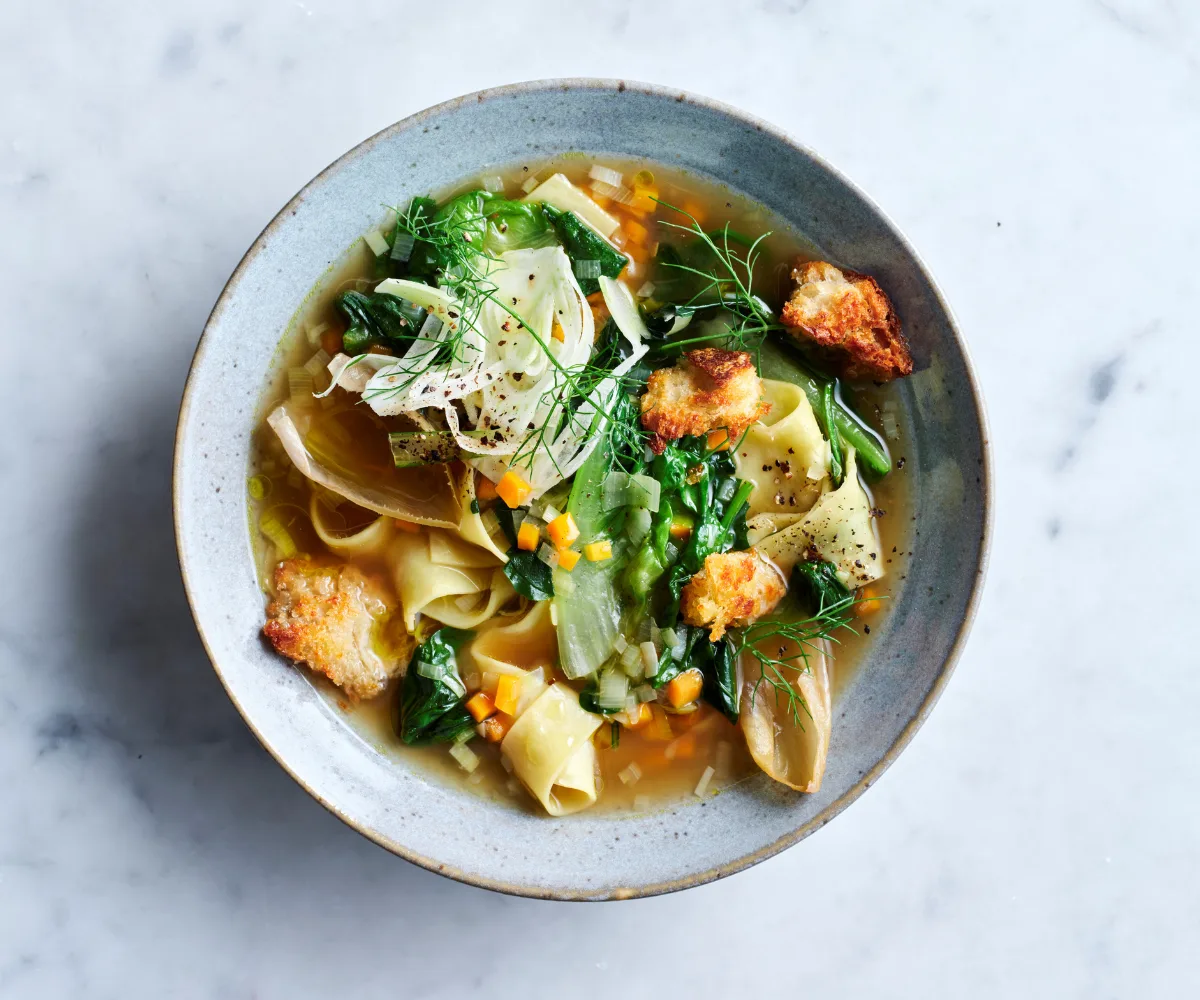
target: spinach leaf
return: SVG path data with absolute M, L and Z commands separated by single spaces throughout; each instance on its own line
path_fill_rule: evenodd
M 398 736 L 408 745 L 423 745 L 439 742 L 453 742 L 475 727 L 474 719 L 465 707 L 466 689 L 458 672 L 456 652 L 473 633 L 444 626 L 416 649 L 400 687 L 397 723 Z
M 853 596 L 837 577 L 835 565 L 826 561 L 816 560 L 800 562 L 794 568 L 791 579 L 791 590 L 798 595 L 806 595 L 815 614 L 819 616 L 828 609 L 844 604 Z
M 673 625 L 678 616 L 678 603 L 682 590 L 692 575 L 699 571 L 708 555 L 748 547 L 745 520 L 752 483 L 737 479 L 735 462 L 730 451 L 709 451 L 705 439 L 700 437 L 685 437 L 670 443 L 655 460 L 652 473 L 661 483 L 664 496 L 671 495 L 673 503 L 693 513 L 694 517 L 690 539 L 668 576 L 670 599 L 663 621 Z
M 536 601 L 551 599 L 554 595 L 552 569 L 539 559 L 536 552 L 518 550 L 510 553 L 504 571 L 517 593 Z
M 382 293 L 365 293 L 349 290 L 337 297 L 336 308 L 348 324 L 343 337 L 343 350 L 352 356 L 364 353 L 372 344 L 402 350 L 412 343 L 426 316 L 426 310 L 393 295 Z
M 415 238 L 407 262 L 398 262 L 400 272 L 414 278 L 434 279 L 442 260 L 441 255 L 434 245 L 421 237 L 430 224 L 437 210 L 437 203 L 431 198 L 420 197 L 412 199 L 402 219 L 398 220 L 395 239 L 402 233 L 409 233 Z
M 503 195 L 482 190 L 474 190 L 458 195 L 436 209 L 431 199 L 416 199 L 411 203 L 399 228 L 414 233 L 417 238 L 409 255 L 408 270 L 410 275 L 434 278 L 451 266 L 452 262 L 435 243 L 421 237 L 431 226 L 437 229 L 439 236 L 446 236 L 472 244 L 482 253 L 496 255 L 508 250 L 552 245 L 556 242 L 554 229 L 539 205 L 505 199 Z
M 602 237 L 571 212 L 558 210 L 546 204 L 542 210 L 553 225 L 573 266 L 584 260 L 599 261 L 601 275 L 613 278 L 619 277 L 627 262 L 627 258 L 613 247 Z M 586 296 L 599 290 L 598 277 L 581 277 L 577 274 L 578 283 Z
M 555 231 L 540 204 L 512 201 L 495 197 L 482 206 L 488 223 L 484 244 L 485 251 L 494 255 L 510 250 L 535 248 L 556 245 L 557 241 Z
M 683 632 L 686 636 L 683 648 L 677 653 L 670 647 L 665 647 L 659 661 L 658 670 L 650 682 L 657 690 L 693 665 L 697 644 L 705 639 L 705 632 L 704 628 L 681 625 L 676 627 L 676 632 Z
M 508 540 L 511 548 L 515 548 L 517 544 L 517 537 L 518 525 L 515 519 L 517 510 L 510 508 L 504 503 L 497 503 L 493 508 L 504 534 Z
M 737 678 L 737 653 L 732 642 L 726 637 L 717 643 L 707 642 L 708 646 L 700 666 L 704 677 L 703 697 L 727 716 L 730 722 L 737 724 L 740 712 L 740 691 Z
M 725 638 L 714 644 L 708 637 L 706 628 L 682 626 L 688 633 L 683 649 L 677 656 L 668 648 L 660 659 L 658 672 L 651 681 L 655 688 L 660 688 L 684 671 L 691 669 L 699 669 L 704 679 L 703 696 L 733 722 L 737 723 L 740 710 L 740 692 L 737 679 L 737 654 L 733 643 Z

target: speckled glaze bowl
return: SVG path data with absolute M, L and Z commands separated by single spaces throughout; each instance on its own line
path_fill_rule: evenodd
M 197 349 L 180 411 L 174 469 L 176 531 L 182 572 L 200 635 L 230 697 L 265 747 L 315 798 L 354 828 L 405 859 L 466 882 L 515 894 L 564 899 L 605 899 L 655 894 L 701 884 L 766 859 L 823 826 L 873 784 L 914 735 L 942 691 L 969 628 L 983 576 L 988 539 L 989 473 L 983 410 L 963 344 L 937 287 L 904 237 L 862 193 L 811 152 L 773 127 L 734 109 L 678 91 L 617 81 L 561 80 L 512 85 L 459 98 L 412 116 L 360 144 L 319 175 L 288 203 L 251 247 L 223 290 Z M 431 779 L 367 745 L 301 673 L 270 654 L 260 638 L 264 604 L 252 560 L 245 494 L 251 432 L 264 377 L 291 317 L 334 259 L 383 218 L 381 209 L 499 165 L 572 151 L 649 157 L 713 178 L 768 206 L 838 259 L 876 276 L 893 298 L 912 344 L 919 369 L 900 390 L 914 442 L 908 453 L 919 530 L 907 580 L 891 584 L 892 604 L 867 660 L 837 703 L 828 768 L 819 794 L 795 795 L 759 775 L 714 798 L 644 815 L 585 813 L 557 820 L 489 801 Z

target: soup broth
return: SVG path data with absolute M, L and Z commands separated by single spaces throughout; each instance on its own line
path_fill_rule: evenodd
M 313 398 L 330 387 L 329 361 L 341 352 L 348 321 L 336 302 L 347 291 L 370 293 L 390 273 L 393 218 L 382 220 L 379 231 L 348 250 L 315 287 L 286 332 L 264 391 L 249 480 L 250 514 L 259 578 L 268 598 L 278 597 L 274 568 L 285 558 L 307 555 L 330 564 L 356 566 L 367 576 L 393 582 L 396 570 L 385 550 L 354 551 L 341 543 L 360 538 L 382 516 L 308 477 L 292 460 L 266 416 L 289 400 L 304 417 L 303 446 L 322 468 L 355 487 L 402 497 L 435 524 L 387 526 L 396 538 L 438 531 L 435 521 L 456 522 L 456 484 L 469 474 L 460 460 L 397 468 L 388 434 L 418 432 L 405 416 L 376 414 L 359 395 L 335 386 L 327 396 Z M 822 260 L 822 252 L 761 207 L 710 181 L 657 163 L 605 158 L 579 155 L 513 165 L 437 194 L 437 203 L 481 187 L 515 201 L 559 173 L 621 223 L 611 241 L 630 258 L 620 279 L 645 312 L 665 291 L 660 252 L 681 240 L 680 226 L 694 227 L 744 247 L 763 233 L 749 291 L 774 306 L 787 299 L 796 260 Z M 712 794 L 759 771 L 741 730 L 705 697 L 679 711 L 655 709 L 647 723 L 623 726 L 607 716 L 593 735 L 598 794 L 595 808 L 639 811 Z M 887 621 L 886 601 L 871 600 L 900 590 L 908 547 L 907 479 L 912 473 L 909 451 L 895 384 L 860 383 L 841 389 L 846 402 L 886 437 L 894 467 L 888 475 L 866 477 L 885 577 L 859 593 L 848 628 L 838 629 L 832 671 L 834 698 L 843 697 L 856 667 Z M 472 771 L 447 752 L 447 743 L 408 747 L 397 737 L 398 676 L 377 697 L 353 699 L 319 675 L 313 679 L 362 739 L 403 766 L 418 766 L 439 779 L 522 808 L 541 811 L 496 743 L 475 736 L 469 743 Z M 479 638 L 520 620 L 534 602 L 511 595 L 457 652 L 457 667 L 469 697 L 478 692 L 490 669 L 472 653 Z M 526 671 L 541 669 L 546 681 L 581 688 L 565 675 L 556 645 L 548 645 L 543 639 L 504 647 L 505 661 Z M 372 639 L 386 651 L 404 648 L 403 623 L 397 609 L 386 636 Z M 587 296 L 597 336 L 611 313 L 603 295 Z M 489 484 L 476 485 L 481 510 L 502 509 Z M 658 201 L 638 200 L 637 179 L 651 178 Z M 459 609 L 468 614 L 475 600 L 458 597 Z M 575 264 L 576 278 L 593 271 Z M 764 687 L 755 697 L 779 697 Z M 489 574 L 492 568 L 467 569 L 462 572 Z M 387 252 L 378 254 L 380 236 Z

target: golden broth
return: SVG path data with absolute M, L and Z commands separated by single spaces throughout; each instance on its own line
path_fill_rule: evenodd
M 615 746 L 608 723 L 595 736 L 601 783 L 597 809 L 649 809 L 690 797 L 707 766 L 716 770 L 709 788 L 718 790 L 757 772 L 740 731 L 708 704 L 689 715 L 672 716 L 669 736 L 649 726 L 622 730 Z M 713 183 L 654 162 L 602 159 L 629 176 L 642 169 L 652 170 L 663 201 L 684 209 L 709 231 L 725 226 L 754 236 L 769 230 L 753 286 L 771 305 L 781 302 L 794 259 L 820 257 L 819 250 L 761 207 Z M 403 746 L 394 732 L 395 687 L 371 702 L 353 704 L 320 677 L 313 680 L 341 710 L 358 735 L 379 751 L 486 796 L 540 812 L 539 807 L 502 765 L 498 746 L 475 740 L 471 745 L 482 761 L 468 776 L 441 746 L 414 748 Z M 304 363 L 323 344 L 330 353 L 343 326 L 332 304 L 343 289 L 373 289 L 374 257 L 360 240 L 318 283 L 297 312 L 282 341 L 259 410 L 262 418 L 289 393 L 287 369 Z M 319 405 L 306 444 L 354 478 L 375 477 L 388 481 L 422 471 L 394 469 L 385 433 L 401 427 L 393 418 L 379 418 L 337 390 L 338 400 Z M 327 554 L 309 521 L 310 482 L 292 467 L 272 431 L 261 420 L 254 437 L 250 509 L 253 527 L 268 510 L 286 526 L 301 552 Z M 867 482 L 875 506 L 887 512 L 877 521 L 889 574 L 874 588 L 879 594 L 896 593 L 903 578 L 909 526 L 908 472 L 899 467 L 880 482 Z M 887 600 L 853 623 L 859 634 L 841 633 L 833 673 L 835 703 L 887 616 Z M 507 197 L 520 198 L 527 179 L 561 172 L 583 188 L 595 157 L 573 154 L 553 160 L 519 164 L 501 172 Z M 635 219 L 646 230 L 640 246 L 628 244 L 621 248 L 636 255 L 626 283 L 637 290 L 646 279 L 652 245 L 678 236 L 666 223 L 686 219 L 660 207 L 656 217 Z M 896 390 L 891 386 L 865 386 L 849 391 L 848 400 L 876 429 Z M 252 531 L 261 584 L 269 594 L 277 552 L 256 528 Z M 367 524 L 375 515 L 347 503 L 325 526 L 342 516 L 346 532 Z M 891 446 L 894 460 L 907 454 L 906 430 L 901 424 Z M 438 201 L 480 186 L 473 178 L 438 194 Z M 635 783 L 620 780 L 632 764 L 641 772 Z M 357 560 L 366 571 L 386 572 L 377 561 Z M 621 204 L 610 203 L 603 207 L 624 220 Z M 470 675 L 470 663 L 462 663 L 461 674 Z M 597 328 L 604 318 L 600 304 Z

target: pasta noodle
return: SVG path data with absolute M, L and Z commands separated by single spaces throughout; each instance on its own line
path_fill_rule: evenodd
M 800 388 L 792 384 L 763 378 L 764 399 L 772 405 L 767 417 L 749 428 L 737 449 L 738 474 L 755 484 L 749 503 L 750 517 L 763 512 L 782 513 L 803 513 L 813 506 L 826 486 L 829 451 L 807 398 Z
M 473 603 L 465 599 L 471 595 L 447 596 L 430 601 L 424 608 L 422 613 L 444 624 L 461 629 L 475 629 L 498 613 L 500 609 L 517 595 L 501 569 L 492 570 L 490 586 L 486 593 L 480 593 Z
M 348 534 L 339 534 L 336 528 L 328 523 L 330 515 L 336 512 L 330 509 L 328 499 L 336 494 L 321 496 L 315 488 L 310 497 L 309 510 L 311 522 L 319 538 L 329 549 L 342 555 L 354 557 L 377 556 L 383 554 L 394 532 L 394 522 L 391 518 L 380 516 L 358 531 Z
M 387 554 L 397 592 L 401 600 L 406 628 L 411 632 L 415 631 L 419 614 L 428 612 L 429 606 L 440 598 L 482 594 L 491 588 L 494 574 L 490 568 L 467 568 L 435 564 L 431 561 L 429 541 L 425 534 L 397 534 Z
M 501 548 L 488 532 L 478 509 L 475 485 L 475 471 L 471 468 L 465 466 L 459 488 L 459 499 L 462 515 L 458 527 L 458 534 L 465 540 L 494 555 L 499 562 L 504 563 L 509 559 L 506 553 L 507 540 L 501 539 L 505 547 Z
M 837 567 L 837 576 L 845 586 L 855 588 L 876 581 L 884 575 L 881 547 L 871 512 L 871 503 L 859 479 L 853 449 L 847 449 L 845 480 L 837 490 L 824 494 L 802 520 L 757 542 L 755 546 L 788 576 L 795 564 L 811 549 Z
M 601 723 L 600 717 L 581 709 L 577 693 L 565 684 L 559 683 L 549 686 L 516 721 L 502 743 L 502 752 L 512 764 L 513 772 L 552 816 L 562 816 L 584 809 L 595 801 L 597 794 L 595 775 L 596 756 L 591 737 Z
M 476 669 L 482 673 L 484 691 L 490 694 L 495 691 L 500 675 L 520 677 L 521 684 L 516 716 L 520 716 L 546 688 L 545 678 L 553 668 L 557 639 L 549 613 L 549 602 L 537 602 L 521 618 L 506 624 L 498 624 L 483 630 L 469 648 Z

